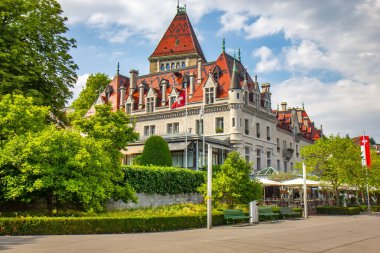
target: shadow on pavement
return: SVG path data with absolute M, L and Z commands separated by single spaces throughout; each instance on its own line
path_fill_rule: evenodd
M 12 236 L 0 236 L 0 251 L 1 251 L 13 248 L 16 246 L 23 244 L 31 244 L 39 237 L 19 236 L 16 237 Z

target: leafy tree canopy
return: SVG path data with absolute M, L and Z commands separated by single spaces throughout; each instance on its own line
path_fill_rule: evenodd
M 247 204 L 251 201 L 261 199 L 263 190 L 262 185 L 258 182 L 250 179 L 251 165 L 247 163 L 245 159 L 240 156 L 238 152 L 234 151 L 228 154 L 228 156 L 224 163 L 221 167 L 219 172 L 217 172 L 212 182 L 212 196 L 214 201 L 217 205 L 226 204 L 228 208 L 232 208 L 239 204 Z M 207 197 L 207 184 L 204 184 L 198 189 Z
M 130 142 L 137 140 L 138 136 L 134 129 L 135 123 L 131 119 L 129 115 L 120 110 L 113 112 L 111 105 L 105 104 L 107 105 L 98 105 L 95 107 L 96 111 L 92 117 L 84 118 L 74 121 L 74 127 L 79 129 L 83 133 L 90 137 L 102 142 L 107 151 L 111 152 L 113 155 L 117 164 L 121 164 L 117 158 L 120 157 L 120 150 L 125 148 Z
M 101 73 L 97 73 L 95 74 L 91 74 L 87 79 L 85 88 L 81 91 L 78 98 L 73 102 L 72 106 L 75 110 L 80 116 L 84 116 L 85 114 L 90 108 L 92 106 L 99 95 L 105 88 L 110 81 L 111 81 L 109 77 L 105 74 Z
M 33 99 L 29 97 L 30 98 L 25 98 L 24 96 L 15 94 L 13 95 L 8 94 L 0 97 L 0 130 L 1 146 L 10 139 L 15 136 L 25 134 L 28 132 L 36 132 L 40 131 L 45 128 L 48 120 L 49 111 L 49 107 L 38 106 L 34 105 Z
M 56 0 L 1 0 L 0 6 L 0 94 L 5 94 L 18 93 L 34 97 L 37 104 L 51 106 L 51 110 L 57 115 L 71 96 L 70 88 L 75 84 L 77 76 L 75 72 L 77 67 L 69 53 L 70 49 L 76 47 L 76 43 L 74 39 L 69 39 L 64 36 L 68 29 L 65 25 L 66 18 L 61 16 L 62 12 L 60 5 Z
M 162 137 L 158 136 L 150 136 L 146 141 L 144 145 L 144 149 L 141 158 L 141 162 L 140 160 L 141 165 L 147 165 L 168 166 L 172 166 L 172 160 L 170 151 L 167 143 Z
M 338 199 L 339 195 L 338 191 L 338 187 L 344 183 L 348 183 L 357 175 L 357 170 L 361 168 L 361 159 L 360 148 L 353 143 L 350 138 L 343 138 L 339 136 L 335 136 L 331 135 L 330 137 L 324 137 L 315 142 L 315 144 L 303 147 L 301 150 L 301 154 L 303 157 L 308 170 L 321 177 L 321 180 L 329 182 L 335 192 L 336 203 L 339 203 Z
M 123 184 L 123 175 L 121 170 L 115 169 L 113 158 L 106 152 L 101 144 L 92 138 L 80 136 L 79 132 L 64 130 L 57 130 L 53 125 L 40 133 L 17 136 L 6 144 L 0 155 L 0 175 L 2 191 L 6 200 L 20 200 L 26 202 L 43 197 L 47 198 L 48 210 L 52 211 L 54 202 L 61 204 L 73 204 L 85 210 L 101 210 L 109 199 L 135 200 L 134 192 L 128 184 Z

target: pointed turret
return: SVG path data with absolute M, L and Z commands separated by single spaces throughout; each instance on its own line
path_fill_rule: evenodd
M 199 57 L 204 63 L 206 60 L 202 50 L 186 12 L 186 8 L 177 6 L 177 13 L 167 30 L 149 59 L 150 63 L 150 72 L 153 73 L 163 71 L 172 70 L 173 62 L 176 69 L 178 65 L 181 68 L 196 65 L 196 61 Z M 168 69 L 167 65 L 168 63 L 170 67 Z
M 233 70 L 231 78 L 231 82 L 230 89 L 242 89 L 240 83 L 239 79 L 239 75 L 236 65 L 236 61 L 234 60 Z

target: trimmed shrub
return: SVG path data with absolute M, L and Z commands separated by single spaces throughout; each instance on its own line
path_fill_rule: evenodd
M 141 156 L 141 165 L 149 165 L 168 166 L 172 166 L 172 160 L 170 151 L 167 142 L 160 136 L 150 136 L 146 141 L 144 145 L 144 149 Z
M 125 173 L 125 179 L 138 193 L 159 194 L 167 195 L 168 194 L 191 193 L 196 193 L 198 187 L 202 185 L 205 181 L 205 173 L 193 170 L 170 167 L 142 166 L 124 166 L 123 169 Z
M 275 206 L 271 206 L 272 210 L 273 213 L 277 213 L 279 214 L 278 218 L 281 219 L 285 219 L 280 213 L 280 207 Z M 296 216 L 297 218 L 302 217 L 302 208 L 292 208 L 292 210 L 298 213 L 298 216 Z M 271 218 L 267 216 L 259 216 L 259 221 L 264 221 L 271 220 Z
M 153 232 L 169 231 L 196 228 L 201 228 L 206 227 L 207 217 L 204 215 L 195 215 L 191 216 L 154 217 L 132 217 L 125 218 L 105 217 L 86 217 L 64 218 L 0 218 L 0 235 L 48 235 L 71 234 L 97 234 L 120 233 Z M 213 214 L 213 225 L 216 226 L 225 224 L 225 222 L 223 214 Z
M 317 213 L 320 214 L 327 214 L 346 215 L 355 215 L 360 214 L 361 210 L 361 208 L 359 207 L 343 207 L 327 206 L 323 206 L 321 207 L 317 207 Z

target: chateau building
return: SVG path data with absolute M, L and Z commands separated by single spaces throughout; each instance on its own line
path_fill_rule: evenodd
M 206 60 L 191 24 L 185 8 L 178 7 L 176 15 L 155 50 L 149 58 L 150 74 L 140 75 L 137 70 L 131 69 L 128 76 L 120 75 L 119 71 L 86 115 L 92 115 L 96 104 L 111 103 L 114 110 L 123 110 L 136 120 L 136 130 L 140 135 L 140 139 L 127 147 L 128 151 L 124 152 L 124 163 L 130 163 L 136 155 L 141 154 L 145 140 L 152 135 L 160 135 L 168 142 L 172 155 L 174 166 L 198 169 L 206 164 L 207 144 L 213 144 L 212 164 L 222 164 L 229 150 L 236 150 L 249 162 L 253 162 L 252 172 L 271 166 L 279 171 L 290 172 L 300 159 L 299 151 L 303 146 L 311 144 L 322 136 L 322 130 L 317 129 L 303 108 L 287 108 L 287 103 L 282 103 L 280 108 L 272 111 L 271 94 L 271 86 L 267 83 L 259 84 L 257 76 L 251 77 L 241 62 L 240 51 L 237 58 L 225 53 L 224 40 L 221 55 L 214 61 L 210 62 Z

